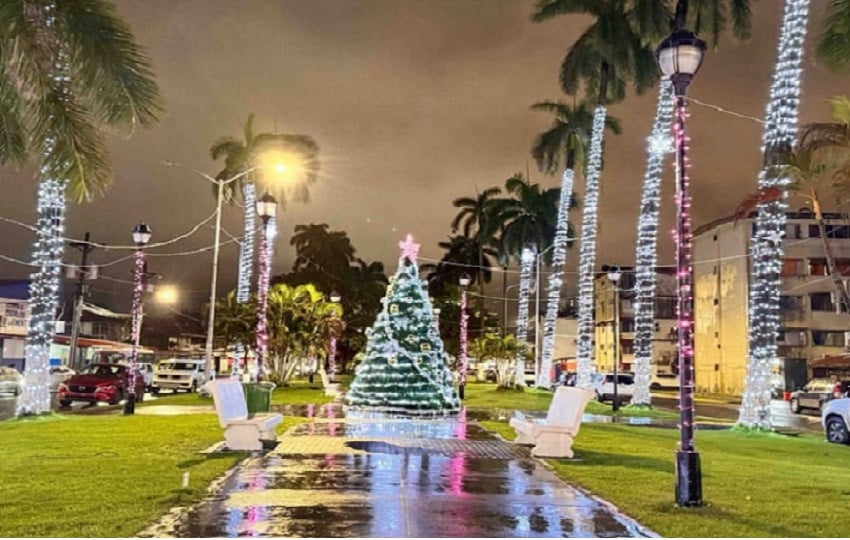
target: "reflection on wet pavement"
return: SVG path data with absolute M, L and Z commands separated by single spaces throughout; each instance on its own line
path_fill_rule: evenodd
M 602 537 L 647 536 L 652 534 L 613 508 L 565 484 L 529 454 L 527 449 L 499 439 L 462 417 L 436 420 L 406 419 L 321 419 L 293 428 L 269 455 L 250 457 L 228 477 L 216 494 L 176 520 L 165 519 L 141 535 L 192 537 L 276 536 L 329 537 Z

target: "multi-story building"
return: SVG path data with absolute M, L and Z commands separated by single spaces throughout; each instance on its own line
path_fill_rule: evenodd
M 657 267 L 656 272 L 656 291 L 654 299 L 654 311 L 655 325 L 653 339 L 653 373 L 670 373 L 676 357 L 676 285 L 675 273 L 672 268 Z M 617 351 L 614 346 L 614 307 L 615 289 L 605 273 L 598 273 L 594 281 L 594 302 L 595 338 L 594 342 L 595 364 L 597 371 L 612 371 L 614 364 L 614 357 Z M 632 372 L 634 363 L 635 316 L 634 305 L 634 297 L 635 277 L 633 268 L 623 267 L 619 285 L 620 309 L 619 370 Z
M 10 366 L 22 371 L 24 366 L 24 351 L 29 315 L 29 280 L 0 280 L 0 355 L 0 360 L 4 366 Z
M 715 221 L 699 228 L 694 232 L 695 314 L 695 374 L 697 390 L 736 394 L 742 391 L 746 374 L 748 347 L 748 301 L 750 270 L 750 241 L 754 225 L 752 217 L 736 221 L 731 217 Z M 811 211 L 803 209 L 788 214 L 783 265 L 781 273 L 781 328 L 777 339 L 779 360 L 774 367 L 775 386 L 791 391 L 802 386 L 811 375 L 811 360 L 827 356 L 839 355 L 845 352 L 847 332 L 850 328 L 850 315 L 838 308 L 832 280 L 827 271 L 824 243 L 818 223 Z M 825 214 L 826 235 L 841 274 L 850 277 L 850 226 L 844 214 Z

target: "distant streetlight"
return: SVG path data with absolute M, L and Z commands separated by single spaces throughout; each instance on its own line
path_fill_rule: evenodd
M 468 336 L 467 292 L 467 289 L 471 282 L 471 278 L 467 274 L 463 274 L 459 280 L 462 292 L 461 299 L 460 328 L 460 372 L 458 393 L 461 400 L 464 399 L 467 374 L 467 366 L 468 360 L 467 356 Z
M 132 231 L 132 237 L 136 247 L 134 258 L 134 277 L 133 298 L 131 320 L 131 337 L 132 343 L 129 367 L 130 371 L 128 379 L 129 385 L 124 406 L 124 415 L 133 415 L 135 408 L 136 367 L 141 318 L 144 265 L 144 247 L 150 240 L 152 232 L 149 226 L 144 223 L 138 223 Z
M 702 506 L 702 498 L 700 458 L 695 449 L 694 436 L 694 389 L 693 282 L 691 217 L 690 213 L 691 203 L 687 170 L 687 139 L 685 129 L 687 88 L 703 62 L 706 44 L 690 31 L 679 28 L 659 46 L 656 53 L 658 62 L 664 77 L 672 81 L 676 95 L 674 137 L 676 153 L 676 210 L 677 222 L 676 233 L 678 332 L 679 370 L 680 441 L 676 456 L 676 502 L 681 506 Z
M 619 411 L 618 380 L 618 370 L 620 359 L 620 294 L 619 283 L 621 276 L 621 271 L 619 266 L 615 265 L 602 265 L 602 271 L 606 272 L 607 276 L 613 287 L 613 319 L 612 323 L 613 345 L 613 398 L 612 411 Z
M 258 380 L 263 380 L 264 366 L 267 357 L 268 345 L 267 311 L 268 303 L 268 292 L 270 276 L 270 260 L 268 246 L 269 233 L 268 228 L 269 222 L 276 212 L 277 200 L 267 192 L 256 202 L 256 209 L 263 223 L 261 231 L 259 258 L 260 262 L 258 280 L 258 306 L 256 330 L 256 358 L 258 374 Z

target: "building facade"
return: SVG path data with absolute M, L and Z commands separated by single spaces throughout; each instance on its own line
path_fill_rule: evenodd
M 822 238 L 818 222 L 810 211 L 803 210 L 788 214 L 783 264 L 781 274 L 781 328 L 777 338 L 779 358 L 774 366 L 774 384 L 777 388 L 790 391 L 801 387 L 812 375 L 811 363 L 814 359 L 844 354 L 847 344 L 850 316 L 840 307 L 832 280 L 827 271 L 824 241 L 828 242 L 842 276 L 850 276 L 850 227 L 845 214 L 824 214 L 826 238 Z M 695 316 L 695 378 L 698 391 L 738 394 L 742 392 L 746 375 L 748 348 L 748 302 L 750 267 L 749 256 L 754 220 L 725 218 L 699 228 L 694 232 Z

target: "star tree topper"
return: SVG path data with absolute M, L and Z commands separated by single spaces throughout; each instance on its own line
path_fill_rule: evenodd
M 407 234 L 405 241 L 400 241 L 398 245 L 402 252 L 402 256 L 408 258 L 411 262 L 415 263 L 418 255 L 418 251 L 420 247 L 420 244 L 415 243 L 412 234 Z

